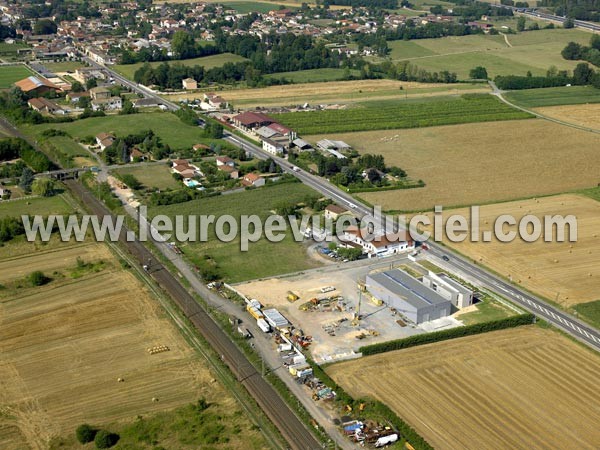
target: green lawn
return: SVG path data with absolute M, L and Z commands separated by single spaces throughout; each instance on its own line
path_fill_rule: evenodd
M 273 115 L 279 120 L 302 135 L 404 128 L 412 128 L 465 123 L 528 118 L 530 115 L 519 111 L 501 102 L 496 98 L 487 94 L 478 95 L 445 96 L 416 99 L 358 102 L 357 107 L 343 110 L 332 110 L 288 113 Z
M 23 125 L 20 130 L 37 138 L 44 129 L 54 128 L 64 130 L 75 138 L 81 138 L 87 136 L 94 136 L 101 132 L 111 132 L 119 136 L 123 136 L 150 129 L 162 139 L 165 144 L 169 144 L 174 149 L 188 148 L 198 143 L 209 144 L 214 141 L 223 144 L 220 140 L 216 141 L 202 137 L 203 129 L 184 124 L 174 114 L 167 112 L 153 112 L 151 113 L 141 113 L 130 115 L 114 115 L 103 117 L 90 118 L 68 123 L 32 125 Z
M 157 188 L 162 190 L 181 187 L 182 183 L 177 181 L 173 178 L 168 166 L 165 164 L 158 165 L 154 164 L 135 167 L 128 167 L 114 171 L 118 174 L 132 174 L 147 188 Z
M 6 89 L 11 87 L 14 83 L 18 81 L 34 74 L 33 72 L 23 65 L 16 65 L 12 66 L 0 66 L 0 89 Z
M 388 43 L 391 49 L 391 57 L 392 61 L 407 60 L 421 68 L 431 71 L 438 71 L 446 70 L 457 73 L 460 79 L 468 78 L 470 69 L 479 65 L 486 67 L 490 76 L 503 75 L 524 75 L 529 71 L 536 75 L 544 75 L 549 67 L 553 65 L 562 70 L 572 70 L 578 62 L 564 60 L 560 53 L 569 40 L 585 44 L 589 42 L 590 34 L 576 29 L 556 29 L 532 31 L 507 35 L 510 45 L 506 44 L 503 36 L 481 35 L 453 36 L 435 39 L 424 39 L 409 41 L 396 41 Z M 499 24 L 505 23 L 510 27 L 510 22 L 499 22 Z
M 600 300 L 591 302 L 578 304 L 572 308 L 577 312 L 578 317 L 584 320 L 596 328 L 600 329 Z
M 293 241 L 292 237 L 288 232 L 285 241 L 272 243 L 263 238 L 258 242 L 250 244 L 247 252 L 241 252 L 238 238 L 228 243 L 221 242 L 215 238 L 214 228 L 209 227 L 208 242 L 182 243 L 180 247 L 193 263 L 200 265 L 208 258 L 216 262 L 218 271 L 227 282 L 237 282 L 291 272 L 315 267 L 316 263 L 309 259 L 302 244 Z M 164 214 L 169 216 L 194 214 L 199 215 L 213 215 L 217 218 L 222 215 L 229 214 L 237 218 L 242 214 L 250 215 L 255 214 L 264 219 L 271 214 L 271 210 L 282 201 L 301 202 L 307 196 L 315 193 L 308 187 L 299 183 L 288 183 L 233 194 L 195 200 L 179 204 L 149 208 L 149 215 Z
M 323 68 L 319 69 L 315 69 L 292 72 L 283 72 L 267 75 L 266 78 L 279 79 L 285 79 L 295 83 L 323 82 L 330 81 L 339 81 L 345 79 L 346 73 L 344 69 L 332 68 Z M 360 71 L 351 69 L 350 74 L 356 76 L 360 76 Z
M 518 314 L 512 309 L 498 301 L 497 301 L 486 295 L 484 295 L 481 301 L 476 304 L 477 308 L 477 311 L 470 312 L 459 316 L 457 320 L 461 320 L 466 325 L 472 325 L 478 323 L 483 323 L 498 320 Z
M 0 202 L 0 218 L 10 216 L 19 217 L 22 215 L 35 215 L 37 214 L 45 216 L 51 214 L 69 214 L 74 210 L 61 196 L 57 195 L 57 196 L 42 198 L 35 198 L 19 200 L 4 202 L 5 201 Z
M 539 107 L 561 105 L 575 104 L 596 103 L 600 102 L 600 90 L 589 86 L 572 86 L 568 87 L 562 87 L 522 90 L 509 92 L 504 96 L 511 101 L 525 107 Z
M 247 59 L 231 53 L 225 53 L 223 54 L 213 55 L 209 56 L 184 60 L 169 61 L 170 64 L 179 63 L 188 66 L 192 66 L 197 65 L 202 66 L 206 69 L 210 69 L 215 67 L 219 67 L 228 62 L 233 62 L 233 63 L 245 61 Z M 127 78 L 132 79 L 136 70 L 141 67 L 144 63 L 135 63 L 137 64 L 121 65 L 115 65 L 113 68 Z M 161 62 L 152 62 L 151 65 L 155 67 L 161 64 Z

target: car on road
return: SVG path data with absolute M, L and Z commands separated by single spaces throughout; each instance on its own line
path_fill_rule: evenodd
M 348 204 L 350 208 L 356 209 L 357 207 L 357 205 L 353 203 L 349 202 Z
M 449 261 L 449 257 L 445 255 L 443 255 L 442 258 L 444 261 Z

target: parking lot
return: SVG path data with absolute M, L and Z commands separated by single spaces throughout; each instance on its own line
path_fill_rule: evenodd
M 410 262 L 405 255 L 390 258 L 359 261 L 328 266 L 288 276 L 277 277 L 237 284 L 235 288 L 246 296 L 260 301 L 264 308 L 277 308 L 296 328 L 300 328 L 304 335 L 312 336 L 312 343 L 309 348 L 313 357 L 317 363 L 351 358 L 356 356 L 359 346 L 407 337 L 415 334 L 461 325 L 456 319 L 450 317 L 427 323 L 426 328 L 408 323 L 387 307 L 375 304 L 368 294 L 362 293 L 359 288 L 359 282 L 364 280 L 368 272 L 396 267 L 407 267 L 411 270 L 424 270 L 423 268 Z M 361 321 L 354 320 L 360 304 Z M 293 301 L 287 298 L 291 294 L 299 299 Z

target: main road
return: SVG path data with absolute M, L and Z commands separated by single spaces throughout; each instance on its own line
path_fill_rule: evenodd
M 479 286 L 486 288 L 506 298 L 548 322 L 596 350 L 600 352 L 600 332 L 573 316 L 552 305 L 548 302 L 491 273 L 475 263 L 451 251 L 447 248 L 430 240 L 428 244 L 433 254 L 445 260 L 446 266 L 467 274 L 477 280 Z M 226 132 L 224 139 L 240 147 L 261 159 L 272 158 L 282 168 L 284 172 L 292 174 L 305 184 L 339 204 L 347 206 L 359 218 L 373 214 L 372 210 L 359 202 L 350 195 L 322 178 L 297 168 L 293 168 L 287 160 L 272 155 L 256 145 L 236 135 Z M 162 104 L 168 109 L 173 111 L 180 109 L 178 105 L 163 98 L 147 88 L 130 81 L 106 66 L 100 66 L 88 59 L 89 64 L 106 69 L 115 80 L 135 91 Z M 381 223 L 380 229 L 385 230 L 385 224 Z

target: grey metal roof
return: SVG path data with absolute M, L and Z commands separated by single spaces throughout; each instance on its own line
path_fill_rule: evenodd
M 449 301 L 402 270 L 396 269 L 373 274 L 368 277 L 382 286 L 389 291 L 406 301 L 417 309 L 438 304 L 449 303 Z M 369 289 L 371 292 L 376 294 L 376 286 L 373 290 Z M 367 278 L 367 286 L 369 282 Z
M 445 273 L 440 273 L 436 275 L 443 280 L 446 283 L 456 290 L 465 295 L 469 296 L 473 294 L 473 291 L 460 283 L 456 281 Z

